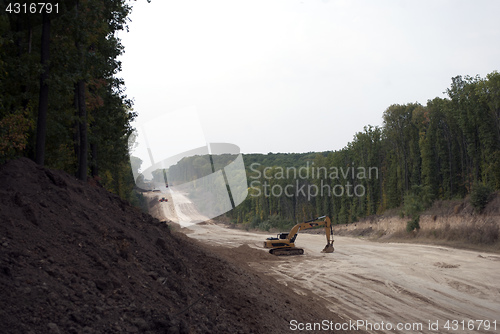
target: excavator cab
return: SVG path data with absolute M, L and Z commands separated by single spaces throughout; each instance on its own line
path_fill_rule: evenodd
M 279 239 L 287 239 L 289 233 L 279 233 L 278 236 Z
M 283 233 L 279 233 L 278 232 L 277 237 L 269 237 L 265 240 L 280 240 L 287 239 L 289 233 L 281 232 Z

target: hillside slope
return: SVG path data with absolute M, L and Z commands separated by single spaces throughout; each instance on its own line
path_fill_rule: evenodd
M 437 201 L 429 208 L 419 215 L 419 228 L 411 232 L 407 231 L 408 222 L 412 219 L 407 217 L 401 217 L 397 210 L 393 210 L 393 214 L 386 214 L 379 216 L 372 216 L 361 219 L 355 223 L 335 225 L 334 230 L 336 235 L 368 237 L 373 240 L 388 241 L 401 241 L 443 245 L 453 247 L 500 253 L 500 196 L 497 192 L 490 196 L 490 201 L 480 213 L 471 205 L 469 198 L 443 201 Z
M 226 261 L 211 250 L 182 235 L 171 232 L 168 226 L 132 207 L 116 196 L 101 188 L 85 184 L 62 172 L 45 169 L 26 159 L 18 159 L 0 167 L 0 288 L 2 295 L 0 302 L 0 333 L 111 333 L 134 332 L 157 333 L 257 333 L 286 332 L 292 319 L 305 322 L 337 319 L 312 297 L 301 297 L 287 290 L 284 286 L 253 272 L 244 265 Z

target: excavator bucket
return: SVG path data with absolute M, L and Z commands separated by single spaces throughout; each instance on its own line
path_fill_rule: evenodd
M 334 251 L 334 249 L 333 244 L 327 244 L 323 250 L 320 252 L 325 253 L 333 253 Z

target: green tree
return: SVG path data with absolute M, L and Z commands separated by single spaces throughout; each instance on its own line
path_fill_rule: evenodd
M 101 172 L 106 185 L 112 190 L 123 195 L 131 188 L 126 182 L 133 182 L 128 161 L 128 145 L 126 139 L 132 130 L 130 123 L 136 115 L 133 111 L 131 102 L 124 94 L 124 81 L 116 76 L 121 68 L 117 57 L 125 50 L 116 36 L 117 31 L 125 29 L 131 8 L 128 2 L 121 0 L 63 0 L 58 2 L 60 12 L 49 15 L 14 13 L 9 14 L 5 12 L 6 5 L 14 1 L 0 2 L 0 130 L 2 137 L 0 141 L 0 153 L 2 161 L 22 155 L 54 168 L 62 169 L 85 179 L 90 171 L 92 176 L 98 178 Z M 50 58 L 46 48 L 50 45 Z

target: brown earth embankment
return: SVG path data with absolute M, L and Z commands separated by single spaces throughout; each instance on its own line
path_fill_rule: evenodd
M 407 225 L 411 218 L 397 215 L 372 216 L 351 224 L 340 224 L 334 226 L 334 233 L 338 235 L 366 237 L 381 241 L 408 241 L 440 244 L 463 248 L 500 252 L 500 197 L 497 193 L 481 213 L 477 213 L 468 202 L 468 200 L 452 201 L 438 201 L 429 209 L 420 215 L 419 224 L 420 228 L 408 232 Z
M 267 253 L 247 248 L 231 251 L 221 251 L 215 247 L 208 247 L 179 233 L 172 232 L 169 225 L 143 213 L 115 195 L 98 186 L 86 184 L 63 172 L 44 168 L 24 158 L 0 165 L 0 333 L 273 333 L 290 333 L 290 322 L 294 320 L 303 323 L 315 319 L 330 319 L 338 323 L 341 318 L 325 307 L 322 300 L 314 296 L 300 296 L 286 286 L 250 268 L 245 261 Z

